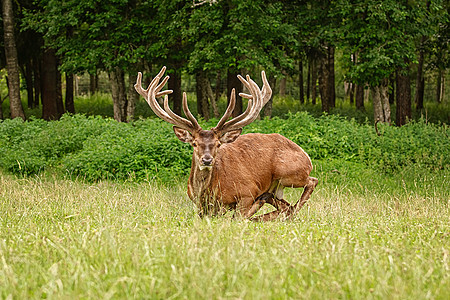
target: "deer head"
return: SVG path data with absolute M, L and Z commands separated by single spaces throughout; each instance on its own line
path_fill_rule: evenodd
M 141 83 L 142 77 L 142 73 L 139 72 L 135 86 L 136 91 L 145 98 L 147 102 L 156 115 L 167 122 L 174 125 L 173 129 L 178 139 L 183 142 L 191 144 L 194 150 L 193 158 L 194 164 L 202 170 L 208 170 L 212 168 L 218 150 L 221 145 L 226 143 L 230 143 L 236 140 L 242 132 L 242 128 L 252 122 L 257 118 L 260 111 L 271 97 L 272 91 L 269 85 L 264 71 L 262 71 L 263 88 L 259 89 L 258 85 L 247 75 L 245 80 L 242 76 L 238 75 L 239 79 L 251 94 L 239 93 L 241 97 L 248 99 L 248 105 L 245 111 L 240 115 L 230 120 L 231 115 L 236 103 L 235 90 L 232 90 L 229 104 L 224 114 L 215 127 L 209 130 L 205 130 L 200 127 L 197 121 L 188 108 L 186 93 L 183 93 L 182 104 L 183 110 L 186 118 L 176 115 L 170 108 L 168 102 L 168 94 L 172 93 L 172 90 L 162 90 L 169 79 L 168 75 L 161 81 L 167 67 L 163 67 L 156 77 L 152 80 L 147 89 L 143 89 Z M 164 96 L 163 109 L 159 104 L 156 98 Z

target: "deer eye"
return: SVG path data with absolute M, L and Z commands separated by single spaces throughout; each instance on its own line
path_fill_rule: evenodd
M 192 145 L 193 147 L 197 147 L 197 143 L 195 142 L 193 142 Z

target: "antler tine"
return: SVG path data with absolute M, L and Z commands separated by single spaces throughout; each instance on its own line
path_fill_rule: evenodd
M 235 106 L 236 101 L 235 94 L 235 89 L 233 88 L 231 93 L 230 100 L 230 101 L 226 110 L 226 111 L 214 129 L 217 130 L 221 130 L 221 129 L 225 123 L 231 116 Z
M 165 96 L 165 102 L 168 101 L 166 96 L 174 91 L 168 90 L 161 91 L 161 90 L 167 82 L 170 76 L 166 76 L 160 84 L 161 79 L 166 70 L 165 65 L 156 76 L 145 90 L 142 87 L 142 73 L 140 72 L 138 73 L 137 80 L 135 86 L 136 91 L 142 96 L 143 96 L 155 114 L 162 119 L 167 122 L 174 125 L 192 132 L 198 128 L 198 123 L 190 121 L 177 115 L 169 109 L 163 110 L 157 101 L 156 98 L 157 97 Z
M 165 67 L 163 67 L 159 74 L 155 77 L 149 85 L 147 89 L 144 90 L 142 87 L 142 74 L 143 73 L 139 72 L 137 77 L 137 81 L 135 85 L 135 88 L 138 93 L 145 98 L 146 101 L 154 112 L 159 117 L 167 122 L 171 123 L 171 118 L 164 112 L 156 101 L 156 98 L 153 102 L 152 99 L 155 95 L 152 98 L 151 91 L 152 90 L 154 90 L 161 77 L 161 74 L 165 71 Z M 168 91 L 163 91 L 167 93 L 165 94 L 169 94 L 173 91 L 169 90 L 166 90 Z
M 271 89 L 267 79 L 266 76 L 265 71 L 262 71 L 261 74 L 263 82 L 262 92 L 263 94 L 263 106 L 269 101 L 272 95 L 272 89 Z
M 236 123 L 242 120 L 248 116 L 254 106 L 253 103 L 252 96 L 247 94 L 241 93 L 239 93 L 240 96 L 245 98 L 249 99 L 248 101 L 246 110 L 240 115 L 232 119 L 225 123 L 225 125 L 222 125 L 224 129 L 225 128 L 231 126 Z M 217 125 L 216 129 L 218 127 Z M 239 74 L 238 77 L 240 76 Z
M 239 116 L 227 122 L 222 126 L 221 131 L 225 132 L 241 128 L 249 124 L 255 120 L 258 116 L 260 111 L 270 98 L 272 92 L 269 85 L 264 70 L 262 73 L 263 87 L 261 91 L 256 83 L 256 82 L 251 79 L 249 75 L 247 75 L 245 80 L 242 76 L 238 75 L 239 80 L 246 86 L 250 93 L 251 94 L 240 93 L 240 96 L 249 99 L 248 105 L 246 111 Z
M 193 115 L 190 111 L 187 102 L 187 97 L 185 92 L 183 92 L 183 96 L 182 101 L 183 110 L 187 118 L 191 121 L 194 126 L 195 129 L 201 128 L 200 127 L 197 121 Z
M 164 101 L 164 109 L 171 118 L 172 118 L 179 123 L 177 124 L 173 124 L 175 125 L 186 130 L 191 131 L 198 129 L 200 127 L 198 123 L 191 113 L 190 115 L 192 118 L 190 121 L 174 113 L 170 108 L 168 102 L 168 98 L 169 97 L 165 96 Z M 183 106 L 186 105 L 187 107 L 187 102 L 186 93 L 183 93 Z M 193 125 L 188 127 L 183 127 L 184 124 L 189 124 L 190 123 Z

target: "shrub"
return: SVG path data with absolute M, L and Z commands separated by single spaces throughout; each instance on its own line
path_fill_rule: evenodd
M 154 179 L 165 181 L 170 181 L 181 176 L 185 176 L 189 171 L 191 152 L 189 145 L 179 142 L 173 133 L 170 125 L 157 119 L 138 120 L 132 124 L 116 123 L 114 127 L 98 136 L 91 136 L 84 143 L 83 151 L 68 155 L 63 161 L 64 168 L 71 174 L 84 177 L 89 180 L 108 179 L 131 180 Z
M 450 143 L 446 127 L 438 124 L 426 124 L 424 120 L 414 121 L 402 127 L 379 125 L 381 136 L 377 135 L 373 126 L 367 123 L 361 125 L 354 120 L 347 120 L 343 117 L 332 115 L 323 115 L 316 119 L 304 111 L 294 114 L 289 114 L 285 120 L 277 118 L 261 120 L 252 124 L 246 128 L 246 132 L 261 132 L 266 133 L 275 132 L 284 135 L 298 144 L 309 154 L 312 159 L 343 159 L 363 163 L 386 172 L 391 172 L 412 164 L 418 164 L 426 168 L 437 169 L 449 168 L 450 162 Z
M 68 153 L 76 152 L 83 148 L 83 143 L 86 138 L 92 135 L 95 136 L 99 134 L 110 126 L 115 123 L 113 120 L 105 120 L 99 117 L 91 117 L 87 118 L 82 115 L 75 115 L 73 116 L 65 115 L 58 121 L 48 122 L 38 119 L 33 119 L 25 122 L 19 118 L 3 121 L 0 126 L 0 149 L 2 153 L 0 160 L 0 167 L 13 173 L 23 175 L 29 175 L 38 173 L 43 170 L 48 166 L 55 166 L 59 164 L 60 159 Z
M 0 123 L 0 168 L 19 175 L 37 174 L 50 166 L 61 173 L 67 173 L 92 181 L 104 179 L 133 180 L 155 179 L 167 182 L 187 175 L 190 169 L 192 148 L 187 144 L 181 143 L 174 135 L 170 125 L 159 119 L 140 120 L 130 123 L 118 123 L 111 119 L 78 115 L 71 116 L 65 115 L 61 120 L 49 122 L 35 119 L 25 122 L 20 119 L 6 120 Z M 323 115 L 316 118 L 306 112 L 292 114 L 288 114 L 286 119 L 275 118 L 256 121 L 245 128 L 245 132 L 280 133 L 301 146 L 313 160 L 343 160 L 367 166 L 388 173 L 397 171 L 408 166 L 416 166 L 429 169 L 448 169 L 450 164 L 450 141 L 445 125 L 426 124 L 423 120 L 410 123 L 402 127 L 379 125 L 381 136 L 377 135 L 372 125 L 367 123 L 363 124 L 334 115 Z M 215 126 L 217 119 L 202 123 L 205 129 Z

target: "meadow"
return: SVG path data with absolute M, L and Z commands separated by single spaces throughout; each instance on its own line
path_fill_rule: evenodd
M 56 122 L 8 120 L 0 122 L 0 295 L 0 299 L 258 299 L 450 299 L 450 140 L 447 126 L 420 119 L 400 128 L 380 124 L 378 136 L 370 122 L 332 115 L 317 116 L 303 112 L 253 122 L 245 132 L 279 132 L 299 144 L 310 154 L 314 165 L 313 175 L 319 179 L 319 184 L 308 202 L 293 220 L 256 223 L 233 217 L 232 212 L 220 218 L 200 219 L 186 193 L 186 181 L 190 166 L 191 149 L 177 140 L 168 124 L 156 119 L 141 119 L 128 124 L 120 124 L 108 118 L 81 115 L 67 116 Z M 301 197 L 302 189 L 286 189 L 285 199 L 293 203 Z M 264 207 L 260 213 L 268 212 L 271 207 Z
M 0 299 L 66 299 L 89 298 L 115 299 L 132 298 L 157 299 L 349 299 L 446 299 L 450 298 L 449 173 L 433 173 L 411 170 L 391 176 L 383 176 L 369 169 L 354 173 L 344 171 L 326 172 L 328 162 L 316 162 L 314 173 L 321 181 L 309 202 L 293 220 L 264 223 L 254 223 L 227 215 L 221 218 L 198 219 L 194 206 L 186 196 L 184 181 L 163 185 L 155 182 L 123 183 L 108 181 L 90 183 L 39 175 L 21 179 L 3 173 L 0 177 Z M 293 202 L 300 197 L 301 190 L 289 189 L 285 198 Z

